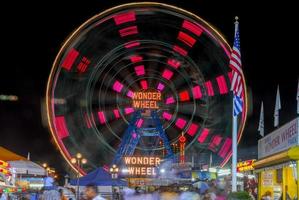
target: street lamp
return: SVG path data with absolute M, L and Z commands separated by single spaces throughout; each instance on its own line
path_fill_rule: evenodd
M 87 163 L 87 159 L 83 158 L 82 154 L 81 153 L 77 153 L 76 156 L 77 157 L 72 158 L 71 161 L 72 164 L 77 164 L 77 199 L 79 199 L 79 180 L 80 174 L 79 170 L 81 167 L 83 165 Z
M 110 166 L 110 171 L 112 179 L 117 179 L 118 177 L 119 168 L 114 164 L 113 164 L 111 168 Z

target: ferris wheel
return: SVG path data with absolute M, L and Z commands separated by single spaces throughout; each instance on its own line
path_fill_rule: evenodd
M 50 129 L 53 137 L 63 156 L 73 168 L 79 168 L 70 162 L 71 158 L 79 151 L 88 159 L 88 165 L 83 169 L 79 167 L 80 173 L 105 165 L 118 162 L 122 156 L 138 154 L 147 155 L 163 155 L 167 158 L 176 155 L 172 148 L 183 134 L 186 144 L 186 153 L 190 150 L 212 152 L 220 166 L 225 164 L 231 156 L 231 129 L 232 95 L 230 91 L 231 79 L 231 71 L 229 67 L 230 47 L 222 36 L 209 24 L 197 16 L 185 10 L 169 5 L 157 3 L 132 3 L 118 6 L 107 10 L 91 18 L 74 31 L 66 40 L 55 59 L 47 85 L 47 112 Z M 247 103 L 245 98 L 245 108 L 238 120 L 239 126 L 238 135 L 240 140 L 243 130 L 247 112 L 246 107 Z M 246 88 L 243 76 L 241 82 Z

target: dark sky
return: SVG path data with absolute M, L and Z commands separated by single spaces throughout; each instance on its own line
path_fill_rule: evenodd
M 41 122 L 41 101 L 44 97 L 47 80 L 52 63 L 64 39 L 76 28 L 92 16 L 108 8 L 126 1 L 88 1 L 83 1 L 55 1 L 43 1 L 32 3 L 28 1 L 16 2 L 12 1 L 6 2 L 6 6 L 0 6 L 6 11 L 1 12 L 1 43 L 0 94 L 13 94 L 19 96 L 19 101 L 15 102 L 0 101 L 0 145 L 25 156 L 29 151 L 33 160 L 46 161 L 55 167 L 62 168 L 62 162 L 61 157 L 51 142 L 50 134 Z M 243 67 L 248 86 L 251 92 L 252 102 L 248 119 L 240 148 L 254 150 L 257 143 L 258 136 L 257 129 L 260 106 L 260 101 L 264 100 L 266 133 L 273 131 L 273 115 L 277 83 L 280 85 L 282 106 L 280 121 L 282 124 L 296 117 L 296 97 L 298 74 L 297 52 L 298 36 L 295 6 L 285 1 L 276 1 L 266 5 L 261 5 L 258 0 L 248 1 L 226 1 L 208 0 L 188 1 L 184 0 L 178 1 L 173 0 L 160 2 L 176 5 L 197 14 L 217 28 L 232 45 L 234 27 L 233 23 L 235 14 L 240 17 L 240 31 Z

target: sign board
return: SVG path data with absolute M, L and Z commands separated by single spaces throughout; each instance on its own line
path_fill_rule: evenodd
M 273 184 L 273 171 L 266 171 L 262 173 L 262 185 L 265 186 L 272 186 Z
M 240 162 L 237 163 L 237 170 L 238 172 L 242 172 L 247 171 L 254 170 L 253 165 L 253 164 L 255 160 L 254 159 L 252 160 L 248 160 Z
M 159 166 L 161 161 L 162 160 L 158 157 L 148 156 L 150 157 L 142 156 L 125 156 L 127 157 L 123 157 L 124 164 L 126 165 L 126 172 L 128 176 L 135 177 L 155 177 L 157 174 L 157 166 Z
M 299 117 L 297 117 L 297 118 L 284 125 L 278 129 L 274 131 L 258 141 L 258 158 L 260 159 L 271 155 L 288 149 L 293 146 L 299 145 L 299 136 L 298 131 Z
M 139 92 L 134 92 L 133 97 L 133 101 L 132 106 L 136 109 L 159 109 L 159 105 L 158 105 L 161 100 L 161 92 L 159 91 L 143 91 Z

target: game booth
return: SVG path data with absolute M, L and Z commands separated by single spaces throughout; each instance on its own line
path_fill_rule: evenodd
M 259 199 L 267 193 L 271 194 L 271 195 L 274 200 L 282 198 L 283 200 L 290 199 L 298 199 L 299 195 L 299 186 L 298 182 L 299 166 L 299 146 L 298 123 L 299 117 L 282 126 L 258 141 L 258 152 L 259 160 L 256 161 L 254 165 L 255 171 L 258 175 L 259 182 L 258 189 Z

